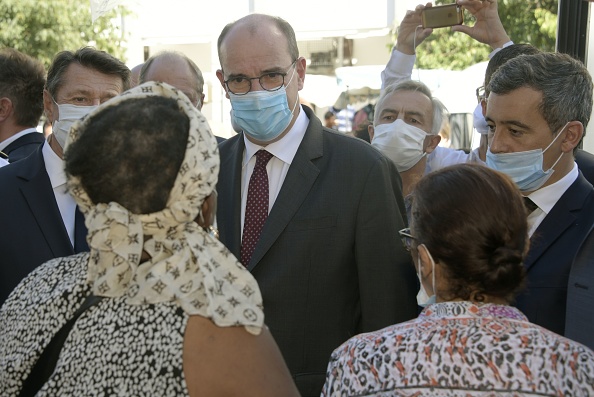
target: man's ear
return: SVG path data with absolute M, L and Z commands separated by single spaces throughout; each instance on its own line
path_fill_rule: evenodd
M 306 66 L 307 68 L 306 59 L 303 57 L 299 57 L 296 62 L 296 71 L 298 75 L 298 90 L 302 90 L 303 87 L 306 74 Z
M 13 109 L 12 102 L 9 98 L 5 97 L 1 97 L 3 98 L 0 98 L 0 122 L 2 122 L 9 118 L 13 112 Z
M 486 99 L 482 99 L 481 101 L 481 105 L 483 117 L 486 117 L 487 105 L 487 101 Z
M 371 125 L 368 125 L 368 131 L 370 139 L 370 141 L 372 141 L 374 136 L 374 128 L 373 124 L 369 124 Z
M 582 123 L 578 121 L 573 121 L 568 124 L 566 128 L 566 132 L 561 145 L 561 150 L 565 153 L 572 152 L 574 148 L 578 146 L 583 136 L 584 127 Z
M 227 91 L 227 88 L 225 84 L 224 75 L 222 70 L 220 69 L 219 68 L 216 72 L 216 75 L 221 85 L 225 91 L 225 95 L 227 99 L 229 99 L 229 95 Z
M 427 135 L 425 143 L 426 144 L 425 151 L 428 155 L 429 154 L 434 151 L 434 150 L 439 144 L 441 140 L 441 136 L 439 135 Z
M 44 112 L 48 120 L 52 123 L 56 120 L 57 120 L 58 116 L 57 114 L 54 114 L 54 102 L 50 93 L 45 89 L 44 88 L 43 95 Z

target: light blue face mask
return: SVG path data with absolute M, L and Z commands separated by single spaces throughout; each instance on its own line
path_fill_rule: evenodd
M 232 123 L 241 129 L 249 136 L 258 141 L 265 142 L 270 142 L 277 138 L 288 126 L 292 120 L 293 114 L 298 102 L 297 99 L 292 110 L 289 109 L 286 92 L 286 86 L 283 85 L 281 88 L 275 91 L 252 91 L 242 95 L 238 95 L 228 92 L 231 101 L 232 109 L 231 113 Z M 287 85 L 290 84 L 295 73 L 295 69 L 293 69 L 293 73 Z
M 486 156 L 486 163 L 488 167 L 507 174 L 522 192 L 531 192 L 536 190 L 543 186 L 553 173 L 555 165 L 559 162 L 564 153 L 562 153 L 551 167 L 545 171 L 543 169 L 543 155 L 557 139 L 568 124 L 567 122 L 553 140 L 544 150 L 540 149 L 510 153 L 492 153 L 489 146 Z

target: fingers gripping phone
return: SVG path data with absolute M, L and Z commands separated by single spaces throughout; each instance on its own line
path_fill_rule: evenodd
M 454 3 L 452 4 L 442 5 L 424 8 L 421 15 L 423 28 L 437 28 L 463 24 L 463 11 L 461 7 Z

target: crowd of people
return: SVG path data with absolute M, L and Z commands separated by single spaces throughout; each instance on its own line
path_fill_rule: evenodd
M 0 151 L 6 157 L 0 167 L 0 391 L 6 396 L 103 395 L 387 396 L 392 395 L 594 395 L 594 227 L 594 156 L 579 149 L 592 111 L 594 83 L 584 64 L 566 55 L 542 52 L 529 45 L 512 43 L 502 26 L 495 0 L 458 0 L 476 19 L 475 25 L 452 28 L 494 48 L 474 114 L 482 145 L 471 153 L 438 146 L 447 110 L 422 82 L 411 80 L 416 48 L 433 30 L 419 28 L 424 4 L 406 13 L 382 80 L 382 89 L 365 142 L 333 130 L 332 114 L 323 122 L 299 100 L 307 66 L 290 23 L 278 17 L 253 13 L 224 26 L 217 43 L 220 69 L 215 73 L 231 104 L 232 123 L 238 134 L 226 140 L 215 137 L 202 113 L 204 80 L 197 64 L 181 52 L 159 52 L 132 70 L 109 54 L 89 47 L 57 53 L 46 74 L 41 63 L 13 49 L 0 49 Z M 46 138 L 35 130 L 43 113 L 52 130 Z

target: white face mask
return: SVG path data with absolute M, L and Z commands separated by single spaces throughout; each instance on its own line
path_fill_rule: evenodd
M 66 150 L 66 143 L 71 127 L 77 120 L 81 119 L 96 108 L 98 106 L 79 106 L 68 104 L 56 104 L 59 112 L 59 119 L 53 122 L 52 128 L 53 134 L 64 151 Z
M 433 135 L 406 123 L 402 119 L 398 119 L 391 123 L 378 125 L 374 129 L 374 136 L 371 145 L 374 146 L 395 163 L 399 172 L 407 171 L 420 161 L 426 154 L 423 149 L 424 141 L 427 135 Z
M 476 129 L 478 133 L 483 135 L 488 134 L 489 130 L 489 127 L 483 115 L 481 103 L 478 103 L 473 113 L 473 125 L 475 129 Z
M 432 286 L 434 293 L 433 295 L 429 296 L 426 291 L 423 285 L 421 271 L 421 262 L 420 255 L 418 255 L 418 263 L 417 274 L 420 284 L 420 289 L 417 295 L 417 302 L 420 307 L 425 307 L 436 302 L 435 287 L 435 263 L 431 255 L 424 244 L 418 245 L 424 247 L 432 263 Z

